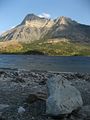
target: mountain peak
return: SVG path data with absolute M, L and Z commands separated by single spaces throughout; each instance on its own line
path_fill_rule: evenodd
M 33 14 L 27 14 L 25 18 L 26 20 L 30 20 L 39 19 L 39 17 L 32 13 Z
M 27 20 L 28 21 L 39 20 L 43 19 L 42 20 L 46 18 L 41 18 L 38 16 L 32 13 L 31 14 L 27 14 L 25 18 L 24 19 L 21 24 L 25 24 Z
M 57 17 L 56 22 L 61 25 L 65 25 L 76 24 L 78 22 L 71 20 L 73 19 L 63 16 L 62 16 L 58 18 Z

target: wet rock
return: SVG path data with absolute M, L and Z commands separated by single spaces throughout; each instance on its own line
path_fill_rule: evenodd
M 71 83 L 60 75 L 56 76 L 55 76 L 49 79 L 47 83 L 48 90 L 48 94 L 49 96 L 46 102 L 46 112 L 48 115 L 55 116 L 59 116 L 65 114 L 69 114 L 73 111 L 76 110 L 81 107 L 83 103 L 80 92 L 73 86 L 72 87 Z

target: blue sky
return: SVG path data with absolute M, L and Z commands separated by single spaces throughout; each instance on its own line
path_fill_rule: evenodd
M 44 16 L 48 16 L 48 17 L 50 16 L 52 18 L 57 18 L 59 16 L 64 16 L 69 17 L 83 24 L 85 24 L 90 25 L 90 0 L 0 0 L 0 34 L 5 31 L 19 24 L 28 13 L 33 13 L 37 15 L 42 15 L 44 12 Z

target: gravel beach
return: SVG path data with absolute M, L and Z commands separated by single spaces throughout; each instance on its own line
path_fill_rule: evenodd
M 13 69 L 0 69 L 0 120 L 53 120 L 57 118 L 52 118 L 47 116 L 45 112 L 46 108 L 45 106 L 46 104 L 47 94 L 47 90 L 46 81 L 51 77 L 55 75 L 60 75 L 62 76 L 72 83 L 72 85 L 76 87 L 80 92 L 85 106 L 90 106 L 90 73 L 80 73 L 74 72 L 76 73 L 68 72 L 56 72 L 46 71 L 34 70 L 30 71 Z M 69 117 L 65 118 L 60 118 L 59 120 L 63 119 L 68 120 L 76 120 L 74 119 L 80 120 L 84 120 L 84 118 L 72 113 L 73 114 Z M 19 111 L 19 108 L 23 108 L 25 111 L 20 114 L 18 111 Z M 86 117 L 85 120 L 90 120 L 90 118 Z M 90 107 L 88 108 L 89 109 Z M 89 111 L 90 113 L 90 110 Z

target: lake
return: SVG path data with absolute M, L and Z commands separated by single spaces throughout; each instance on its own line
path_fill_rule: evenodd
M 16 68 L 20 69 L 33 70 L 45 70 L 52 71 L 67 72 L 90 72 L 90 57 L 80 57 L 72 56 L 68 57 L 64 56 L 49 56 L 33 55 L 0 55 L 0 68 Z

